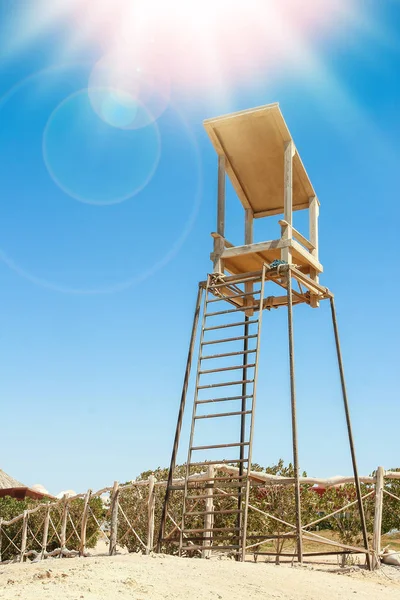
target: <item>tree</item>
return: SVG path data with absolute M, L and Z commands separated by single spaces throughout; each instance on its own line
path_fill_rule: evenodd
M 382 533 L 384 534 L 394 530 L 400 530 L 400 500 L 397 500 L 387 494 L 384 494 L 383 504 L 382 527 Z M 386 479 L 384 489 L 388 491 L 392 494 L 400 498 L 400 480 Z M 400 472 L 400 468 L 389 469 L 395 472 Z

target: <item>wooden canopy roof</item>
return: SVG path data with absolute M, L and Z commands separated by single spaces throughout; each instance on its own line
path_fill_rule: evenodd
M 234 113 L 205 121 L 204 126 L 218 154 L 225 156 L 227 173 L 244 207 L 253 209 L 255 218 L 283 213 L 284 205 L 284 144 L 292 139 L 278 104 L 274 103 L 266 106 Z M 308 208 L 310 198 L 316 195 L 297 150 L 293 159 L 293 210 Z

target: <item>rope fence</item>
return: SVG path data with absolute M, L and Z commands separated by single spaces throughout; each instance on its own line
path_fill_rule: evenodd
M 157 481 L 152 474 L 148 480 L 132 482 L 121 486 L 116 481 L 112 487 L 70 497 L 65 496 L 57 501 L 44 502 L 7 521 L 0 518 L 0 563 L 32 561 L 36 562 L 50 558 L 86 557 L 99 541 L 104 541 L 108 555 L 115 555 L 118 548 L 125 548 L 130 552 L 141 552 L 149 555 L 155 548 L 155 532 L 160 523 L 162 509 L 167 481 Z M 281 545 L 287 540 L 295 538 L 296 526 L 290 519 L 274 513 L 269 493 L 281 494 L 283 490 L 295 483 L 293 478 L 272 476 L 265 472 L 251 472 L 251 491 L 249 513 L 256 515 L 258 519 L 253 524 L 254 531 L 249 530 L 247 551 L 256 558 L 260 555 L 274 555 L 273 551 L 263 552 L 263 546 L 267 541 L 278 540 Z M 210 475 L 210 468 L 207 472 L 190 475 L 190 482 L 199 492 L 199 500 L 193 507 L 193 521 L 190 529 L 205 528 L 204 518 L 207 518 L 207 550 L 202 552 L 203 556 L 210 557 L 213 549 L 213 529 L 221 526 L 217 519 L 229 518 L 230 508 L 237 503 L 237 495 L 220 488 Z M 359 478 L 364 485 L 363 500 L 373 512 L 373 534 L 371 538 L 370 554 L 375 568 L 379 566 L 382 554 L 381 545 L 382 515 L 383 504 L 386 498 L 400 502 L 400 497 L 385 482 L 400 480 L 400 472 L 385 471 L 380 466 L 375 475 Z M 348 500 L 341 506 L 336 507 L 327 514 L 307 515 L 302 531 L 303 538 L 309 542 L 327 545 L 331 550 L 320 554 L 330 554 L 365 553 L 365 547 L 341 540 L 328 539 L 316 532 L 322 523 L 346 514 L 357 504 L 357 500 Z M 181 532 L 181 514 L 183 503 L 184 478 L 172 481 L 174 501 L 169 503 L 163 551 L 176 554 Z M 354 484 L 354 478 L 317 479 L 305 477 L 300 479 L 300 484 L 310 491 L 316 484 L 328 487 Z M 239 469 L 226 465 L 214 465 L 213 473 L 220 472 L 234 480 L 238 477 Z M 206 516 L 195 510 L 206 484 L 208 491 Z M 256 504 L 259 497 L 266 498 L 265 502 Z M 199 552 L 194 549 L 186 555 Z

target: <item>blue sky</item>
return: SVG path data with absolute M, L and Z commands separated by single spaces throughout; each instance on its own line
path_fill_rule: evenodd
M 128 101 L 118 111 L 114 104 L 101 104 L 107 119 L 99 118 L 96 101 L 87 91 L 91 71 L 105 50 L 89 36 L 72 52 L 66 42 L 74 32 L 70 19 L 60 20 L 39 31 L 39 11 L 26 15 L 23 2 L 5 2 L 1 10 L 0 111 L 0 372 L 2 436 L 2 469 L 28 484 L 42 483 L 50 490 L 95 488 L 136 477 L 141 471 L 169 464 L 197 285 L 210 270 L 211 233 L 215 228 L 216 157 L 202 126 L 203 118 L 278 101 L 321 202 L 320 252 L 325 271 L 321 281 L 335 292 L 360 472 L 366 474 L 381 465 L 387 468 L 400 466 L 398 427 L 400 417 L 398 379 L 400 321 L 398 312 L 399 270 L 396 257 L 399 209 L 396 182 L 399 162 L 400 40 L 397 34 L 400 8 L 396 1 L 382 3 L 364 2 L 358 19 L 341 23 L 324 36 L 309 30 L 313 62 L 309 69 L 289 60 L 272 57 L 279 68 L 254 68 L 248 78 L 205 79 L 202 85 L 175 84 L 159 118 L 141 129 L 117 128 L 133 108 Z M 351 473 L 328 303 L 316 311 L 300 306 L 295 311 L 295 326 L 301 468 L 313 476 Z M 264 466 L 291 457 L 286 317 L 284 310 L 265 313 L 254 459 Z M 242 240 L 242 208 L 228 187 L 228 237 L 237 244 Z M 270 239 L 275 228 L 265 221 L 256 223 L 256 240 Z M 37 22 L 39 34 L 26 35 L 26 17 L 33 31 Z M 186 421 L 182 440 L 185 449 L 188 434 Z M 299 229 L 305 217 L 297 214 Z

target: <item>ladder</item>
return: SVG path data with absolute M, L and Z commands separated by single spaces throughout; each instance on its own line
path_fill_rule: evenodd
M 193 551 L 200 551 L 205 558 L 211 555 L 211 549 L 234 553 L 238 560 L 245 560 L 246 538 L 250 484 L 249 476 L 251 468 L 254 418 L 261 328 L 263 310 L 266 266 L 259 272 L 225 279 L 213 274 L 208 276 L 206 285 L 189 445 L 185 477 L 182 518 L 179 543 L 179 555 Z M 214 509 L 212 501 L 225 498 L 234 499 L 234 507 Z M 215 465 L 227 465 L 239 467 L 236 475 L 214 472 Z M 190 478 L 192 474 L 204 471 L 207 467 L 209 476 L 200 483 Z M 222 442 L 225 434 L 233 437 Z M 216 457 L 223 453 L 223 458 Z

